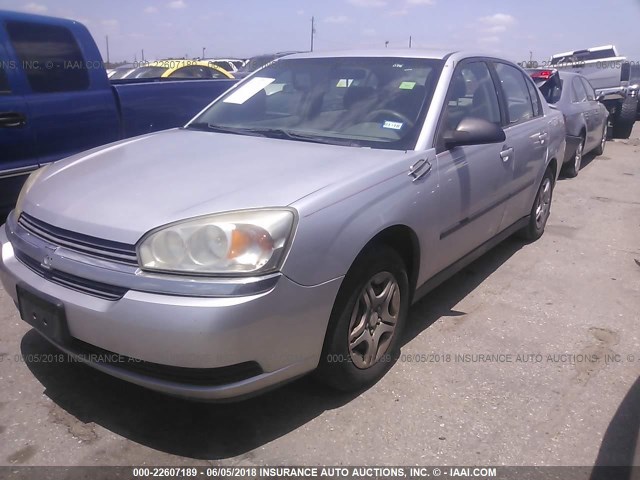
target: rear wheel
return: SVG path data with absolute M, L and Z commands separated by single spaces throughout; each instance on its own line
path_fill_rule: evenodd
M 341 287 L 332 312 L 316 377 L 325 384 L 344 391 L 357 390 L 374 383 L 386 373 L 398 357 L 402 330 L 408 314 L 409 302 L 409 286 L 406 268 L 402 259 L 396 251 L 383 244 L 369 248 L 360 255 L 348 273 Z
M 628 139 L 631 134 L 636 117 L 638 105 L 638 98 L 629 96 L 625 98 L 625 99 L 620 108 L 614 116 L 613 123 L 613 138 Z
M 595 155 L 598 156 L 602 155 L 604 153 L 607 139 L 608 137 L 608 124 L 609 123 L 605 122 L 601 139 L 599 146 L 594 150 Z
M 537 193 L 530 213 L 528 225 L 520 231 L 520 236 L 525 239 L 531 241 L 536 240 L 541 237 L 544 232 L 545 227 L 550 214 L 551 203 L 554 184 L 554 173 L 549 167 L 545 172 Z
M 573 157 L 571 161 L 565 164 L 564 169 L 564 173 L 566 177 L 573 178 L 577 176 L 579 172 L 582 160 L 584 148 L 584 139 L 583 137 L 577 147 Z

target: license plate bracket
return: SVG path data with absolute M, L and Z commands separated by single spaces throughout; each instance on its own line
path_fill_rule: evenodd
M 23 320 L 37 330 L 43 335 L 56 343 L 64 346 L 69 344 L 71 337 L 69 331 L 64 307 L 63 303 L 59 300 L 41 293 L 36 293 L 27 288 L 23 285 L 16 285 L 20 315 Z

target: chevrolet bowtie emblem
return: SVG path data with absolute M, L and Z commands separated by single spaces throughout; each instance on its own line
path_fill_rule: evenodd
M 51 270 L 52 268 L 52 263 L 53 259 L 50 255 L 46 255 L 41 263 L 41 265 L 42 267 L 47 270 Z

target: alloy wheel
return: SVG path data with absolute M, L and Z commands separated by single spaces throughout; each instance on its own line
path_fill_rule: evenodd
M 348 341 L 351 360 L 357 368 L 366 369 L 373 365 L 388 351 L 399 317 L 401 300 L 398 282 L 390 272 L 380 272 L 367 281 L 353 309 L 350 320 Z
M 579 171 L 581 164 L 583 152 L 584 143 L 582 142 L 581 141 L 576 150 L 576 151 L 574 159 L 574 168 L 576 173 Z
M 535 216 L 536 220 L 536 229 L 542 229 L 545 225 L 550 212 L 551 195 L 552 189 L 552 184 L 550 178 L 545 178 L 538 194 L 536 202 Z

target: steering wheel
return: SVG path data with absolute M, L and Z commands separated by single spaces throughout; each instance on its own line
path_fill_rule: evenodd
M 387 117 L 391 116 L 399 120 L 409 128 L 414 126 L 415 122 L 410 119 L 406 116 L 400 113 L 393 110 L 387 109 L 381 109 L 370 112 L 364 119 L 364 122 L 367 122 L 383 116 Z

